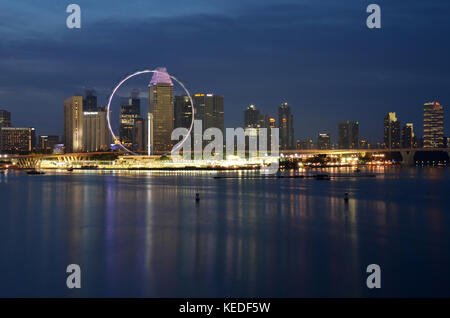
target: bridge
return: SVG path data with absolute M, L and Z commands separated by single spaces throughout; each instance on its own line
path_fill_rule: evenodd
M 99 161 L 114 160 L 124 155 L 123 153 L 115 152 L 93 152 L 89 153 L 79 153 L 57 154 L 41 154 L 19 155 L 11 155 L 6 158 L 13 160 L 18 167 L 23 168 L 34 168 L 39 167 L 40 162 L 43 160 L 58 162 L 62 165 L 70 166 L 74 162 L 92 162 Z M 290 155 L 294 154 L 301 155 L 337 155 L 354 154 L 385 153 L 390 153 L 399 152 L 402 158 L 402 164 L 407 165 L 415 165 L 414 155 L 418 152 L 446 152 L 450 159 L 450 148 L 399 148 L 397 149 L 328 149 L 324 150 L 316 149 L 304 149 L 282 150 L 281 149 L 280 154 L 285 155 Z M 154 160 L 160 157 L 159 155 L 137 157 L 135 156 L 126 156 L 122 158 L 134 159 L 145 159 Z
M 417 152 L 446 152 L 450 159 L 450 148 L 388 148 L 384 149 L 328 149 L 324 150 L 316 149 L 310 149 L 288 150 L 281 150 L 280 153 L 284 155 L 296 154 L 303 155 L 332 155 L 355 154 L 360 154 L 364 155 L 368 153 L 392 153 L 397 152 L 401 154 L 402 160 L 402 164 L 409 165 L 415 165 L 414 157 Z

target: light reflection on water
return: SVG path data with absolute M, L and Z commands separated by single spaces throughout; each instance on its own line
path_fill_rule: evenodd
M 0 198 L 1 202 L 0 243 L 1 261 L 0 296 L 69 296 L 200 297 L 279 296 L 284 297 L 351 296 L 450 296 L 450 263 L 449 198 L 450 174 L 448 169 L 432 168 L 373 168 L 361 172 L 378 174 L 376 178 L 337 178 L 330 181 L 307 179 L 213 179 L 219 173 L 207 172 L 91 171 L 70 173 L 49 171 L 44 176 L 29 176 L 19 171 L 0 176 Z M 380 264 L 382 271 L 382 290 L 368 291 L 365 286 L 365 267 L 372 263 Z M 68 290 L 65 286 L 66 266 L 72 263 L 80 264 L 82 271 L 82 290 Z M 352 173 L 350 169 L 296 171 L 300 174 L 329 173 L 337 176 Z M 247 175 L 249 172 L 221 173 L 225 175 Z M 202 195 L 199 203 L 193 200 L 197 191 Z M 344 192 L 349 192 L 350 201 L 344 202 Z

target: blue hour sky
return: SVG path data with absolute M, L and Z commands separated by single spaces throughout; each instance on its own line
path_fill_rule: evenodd
M 83 92 L 83 86 L 96 87 L 100 103 L 105 104 L 113 86 L 126 75 L 141 69 L 166 66 L 169 72 L 181 80 L 193 92 L 212 92 L 225 96 L 225 126 L 230 127 L 242 126 L 243 110 L 250 104 L 254 104 L 263 112 L 276 116 L 278 105 L 285 101 L 291 105 L 294 116 L 296 138 L 316 138 L 317 132 L 330 132 L 335 141 L 338 121 L 355 120 L 360 121 L 360 137 L 368 137 L 373 143 L 382 139 L 383 114 L 394 110 L 402 123 L 413 122 L 417 133 L 421 135 L 423 102 L 437 100 L 446 106 L 446 136 L 450 135 L 448 108 L 450 104 L 450 4 L 448 0 L 371 1 L 233 0 L 224 1 L 208 0 L 157 1 L 149 0 L 110 1 L 76 0 L 10 1 L 0 0 L 0 108 L 11 111 L 14 126 L 36 126 L 39 134 L 62 134 L 62 103 L 66 97 Z M 380 4 L 382 11 L 382 29 L 375 30 L 366 28 L 366 6 L 371 3 Z M 68 14 L 64 11 L 69 3 L 78 3 L 82 11 L 82 29 L 68 29 L 65 22 Z M 144 88 L 149 79 L 143 77 L 140 84 Z

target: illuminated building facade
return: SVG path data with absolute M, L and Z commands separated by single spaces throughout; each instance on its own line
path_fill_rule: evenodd
M 98 107 L 96 111 L 87 111 L 83 112 L 83 150 L 87 152 L 93 152 L 104 151 L 108 150 L 111 143 L 111 138 L 107 122 L 107 113 L 105 107 Z
M 0 110 L 0 128 L 3 127 L 10 127 L 11 125 L 11 113 L 8 111 L 4 110 Z
M 32 152 L 35 148 L 36 139 L 35 128 L 9 127 L 0 127 L 0 149 L 2 153 L 19 154 L 26 154 Z
M 424 135 L 423 140 L 423 148 L 436 148 L 443 147 L 444 143 L 444 113 L 443 106 L 437 102 L 430 102 L 424 104 L 424 112 L 423 131 Z
M 338 124 L 338 147 L 341 149 L 357 149 L 359 146 L 359 121 L 346 121 Z
M 123 144 L 129 149 L 136 151 L 145 151 L 146 143 L 146 133 L 145 126 L 146 124 L 144 119 L 141 115 L 139 91 L 135 89 L 133 89 L 127 103 L 123 103 L 120 108 L 120 116 L 119 114 L 120 127 L 119 134 L 122 145 Z
M 402 148 L 414 148 L 416 147 L 415 143 L 415 138 L 413 124 L 411 123 L 407 123 L 402 129 Z
M 65 149 L 66 153 L 74 153 L 83 151 L 83 96 L 73 96 L 68 98 L 64 102 L 64 139 Z
M 259 111 L 254 104 L 248 106 L 246 110 L 244 112 L 244 128 L 257 128 L 261 127 L 261 116 Z
M 195 112 L 195 120 L 202 120 L 203 131 L 209 128 L 214 127 L 220 129 L 224 134 L 224 97 L 210 93 L 201 93 L 193 95 L 193 99 Z
M 293 120 L 293 116 L 291 113 L 291 109 L 288 103 L 282 103 L 278 110 L 278 119 L 279 135 L 280 149 L 285 150 L 294 148 L 294 135 Z
M 171 136 L 174 126 L 174 108 L 173 85 L 172 81 L 167 73 L 166 68 L 158 68 L 159 73 L 154 73 L 149 84 L 149 111 L 153 117 L 152 133 L 153 137 L 151 141 L 152 153 L 160 153 L 169 152 L 173 146 L 173 141 L 171 140 Z
M 59 136 L 55 135 L 42 135 L 38 137 L 38 146 L 39 150 L 46 153 L 49 153 L 53 152 L 55 146 L 59 144 Z
M 181 127 L 189 129 L 192 121 L 192 106 L 189 97 L 186 95 L 176 95 L 174 101 L 174 128 L 179 128 Z
M 384 143 L 386 148 L 393 149 L 400 148 L 401 144 L 401 129 L 400 122 L 397 118 L 395 112 L 389 112 L 384 118 Z
M 83 111 L 93 112 L 97 111 L 97 98 L 95 90 L 90 89 L 86 89 L 85 92 L 85 96 L 83 100 Z
M 320 133 L 318 134 L 317 143 L 318 149 L 322 150 L 331 149 L 331 139 L 329 134 L 327 133 Z

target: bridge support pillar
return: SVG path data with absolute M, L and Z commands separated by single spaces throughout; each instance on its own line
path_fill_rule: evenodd
M 416 153 L 416 151 L 411 149 L 412 150 L 408 150 L 400 151 L 400 153 L 402 157 L 402 165 L 413 166 L 415 165 L 415 162 L 414 157 Z

